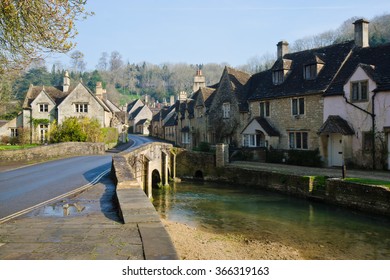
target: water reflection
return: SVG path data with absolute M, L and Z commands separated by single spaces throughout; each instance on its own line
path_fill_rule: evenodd
M 174 221 L 185 223 L 195 227 L 201 227 L 214 232 L 243 234 L 252 239 L 276 241 L 293 246 L 305 251 L 307 258 L 314 259 L 334 258 L 343 259 L 390 259 L 390 219 L 363 214 L 335 206 L 312 202 L 258 189 L 216 184 L 194 182 L 175 184 L 172 188 L 155 190 L 153 194 L 155 207 L 162 217 Z

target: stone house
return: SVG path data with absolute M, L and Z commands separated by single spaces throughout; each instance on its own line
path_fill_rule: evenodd
M 65 71 L 63 86 L 56 87 L 48 86 L 35 86 L 31 85 L 27 93 L 23 103 L 22 122 L 22 128 L 28 128 L 31 132 L 31 138 L 32 142 L 46 142 L 50 129 L 51 123 L 55 121 L 60 124 L 67 118 L 74 117 L 87 117 L 92 119 L 96 119 L 100 123 L 101 127 L 116 127 L 121 133 L 123 122 L 118 110 L 113 110 L 107 102 L 106 93 L 102 88 L 101 83 L 97 83 L 96 94 L 92 92 L 81 82 L 71 87 L 69 75 Z
M 142 105 L 144 106 L 140 106 L 133 110 L 131 110 L 131 113 L 128 113 L 128 117 L 129 131 L 131 133 L 136 133 L 145 135 L 149 135 L 149 126 L 153 116 L 152 112 L 147 105 Z
M 355 47 L 347 60 L 334 79 L 331 85 L 324 95 L 324 108 L 323 115 L 324 123 L 319 132 L 325 161 L 328 166 L 339 166 L 345 163 L 359 166 L 379 168 L 387 167 L 390 171 L 390 44 L 382 45 L 375 47 L 370 47 L 368 42 L 368 21 L 363 19 L 355 22 Z
M 238 147 L 241 139 L 240 132 L 248 119 L 249 107 L 248 109 L 246 84 L 250 78 L 250 74 L 229 67 L 225 67 L 220 80 L 214 92 L 208 115 L 207 129 L 211 135 L 210 144 L 223 143 L 230 144 Z
M 242 137 L 242 146 L 253 147 L 263 147 L 287 150 L 293 149 L 302 150 L 313 150 L 321 148 L 317 133 L 323 122 L 323 95 L 349 55 L 353 46 L 353 41 L 294 53 L 288 53 L 288 42 L 279 42 L 277 46 L 278 57 L 272 68 L 266 71 L 253 75 L 248 83 L 248 89 L 250 96 L 248 100 L 251 118 L 245 129 L 241 131 Z

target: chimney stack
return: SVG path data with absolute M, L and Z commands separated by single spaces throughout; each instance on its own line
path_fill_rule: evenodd
M 197 90 L 206 86 L 206 80 L 202 73 L 202 69 L 203 65 L 199 64 L 201 65 L 197 65 L 197 69 L 196 74 L 194 78 L 193 87 L 193 92 L 196 92 Z
M 65 71 L 64 77 L 63 80 L 63 92 L 68 92 L 69 90 L 70 84 L 70 80 L 68 71 Z
M 102 81 L 101 83 L 100 81 L 96 83 L 96 90 L 95 88 L 96 95 L 99 99 L 103 100 L 105 97 L 106 90 L 102 88 Z
M 364 48 L 365 47 L 369 47 L 369 40 L 368 27 L 369 21 L 368 21 L 365 19 L 359 19 L 353 23 L 355 26 L 354 30 L 354 34 L 355 46 Z
M 289 45 L 287 41 L 280 41 L 277 45 L 277 59 L 279 59 L 283 58 L 283 56 L 289 52 L 288 48 L 288 44 Z

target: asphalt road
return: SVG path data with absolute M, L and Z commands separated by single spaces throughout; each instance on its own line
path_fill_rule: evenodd
M 57 200 L 74 192 L 92 185 L 111 170 L 112 155 L 104 156 L 83 156 L 47 162 L 0 173 L 0 223 L 10 218 L 21 214 L 41 205 L 48 203 L 53 200 Z M 133 143 L 127 150 L 131 150 L 145 143 L 151 142 L 153 140 L 137 135 L 128 135 Z
M 82 156 L 43 163 L 14 170 L 0 173 L 0 220 L 13 214 L 46 202 L 77 189 L 94 183 L 94 180 L 110 171 L 112 158 L 111 156 Z

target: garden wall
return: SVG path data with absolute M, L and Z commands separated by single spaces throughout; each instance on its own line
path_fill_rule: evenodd
M 105 143 L 97 143 L 75 142 L 67 142 L 63 143 L 48 145 L 44 145 L 36 147 L 17 150 L 0 151 L 0 161 L 28 161 L 43 160 L 61 157 L 73 156 L 94 155 L 101 155 L 105 153 Z

